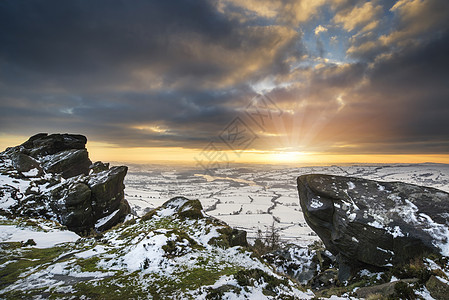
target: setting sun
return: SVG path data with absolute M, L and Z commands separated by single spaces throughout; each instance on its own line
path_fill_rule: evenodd
M 298 163 L 303 162 L 304 158 L 308 154 L 301 152 L 279 152 L 270 154 L 266 155 L 270 158 L 268 159 L 274 163 L 276 162 L 281 163 Z

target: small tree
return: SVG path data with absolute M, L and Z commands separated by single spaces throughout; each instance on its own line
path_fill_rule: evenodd
M 275 222 L 273 221 L 271 226 L 267 228 L 266 234 L 265 237 L 265 244 L 267 248 L 271 251 L 275 250 L 280 248 L 280 235 L 279 233 L 280 229 L 276 227 Z

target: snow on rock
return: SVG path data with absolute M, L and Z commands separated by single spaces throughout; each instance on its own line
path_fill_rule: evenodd
M 160 265 L 164 258 L 165 251 L 161 248 L 166 245 L 169 238 L 163 234 L 155 234 L 152 231 L 150 234 L 142 238 L 137 244 L 133 245 L 123 257 L 123 262 L 127 267 L 130 272 L 143 269 L 147 271 L 147 272 L 160 270 Z M 165 269 L 164 272 L 168 272 L 170 270 Z
M 380 267 L 405 262 L 422 253 L 436 253 L 449 256 L 449 221 L 448 217 L 449 207 L 449 194 L 436 189 L 397 182 L 378 182 L 359 178 L 324 175 L 303 175 L 298 178 L 298 188 L 301 206 L 308 223 L 323 241 L 328 249 L 335 255 L 340 255 L 341 262 L 349 265 L 366 264 Z M 318 195 L 322 206 L 315 205 Z
M 124 198 L 124 188 L 123 181 L 127 171 L 125 166 L 108 168 L 108 164 L 102 164 L 105 171 L 88 175 L 91 163 L 85 145 L 87 140 L 84 136 L 67 134 L 37 134 L 21 145 L 9 148 L 0 153 L 0 211 L 10 218 L 36 216 L 59 222 L 70 230 L 85 236 L 94 230 L 104 231 L 124 220 L 130 211 L 129 205 Z M 100 163 L 96 162 L 97 168 Z
M 312 198 L 310 203 L 310 207 L 315 209 L 319 208 L 323 206 L 323 203 L 318 199 L 314 198 Z M 317 197 L 319 198 L 319 196 Z
M 114 218 L 117 213 L 119 213 L 120 210 L 118 209 L 116 210 L 110 214 L 100 219 L 96 222 L 95 227 L 97 229 L 103 226 L 113 218 Z

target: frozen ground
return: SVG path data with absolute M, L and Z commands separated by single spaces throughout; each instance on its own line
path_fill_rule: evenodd
M 274 222 L 280 233 L 283 241 L 299 244 L 308 244 L 317 238 L 305 222 L 300 206 L 296 186 L 296 178 L 303 174 L 317 173 L 359 177 L 383 181 L 399 181 L 433 187 L 449 192 L 449 164 L 428 164 L 360 165 L 299 167 L 293 168 L 266 166 L 240 166 L 233 168 L 214 170 L 214 176 L 206 175 L 204 170 L 186 167 L 181 167 L 154 165 L 131 165 L 128 174 L 125 179 L 126 191 L 126 197 L 132 208 L 138 215 L 142 215 L 147 211 L 160 205 L 167 200 L 175 196 L 184 196 L 191 199 L 199 199 L 208 214 L 216 217 L 226 222 L 230 225 L 247 231 L 249 238 L 254 238 L 259 228 L 263 231 Z

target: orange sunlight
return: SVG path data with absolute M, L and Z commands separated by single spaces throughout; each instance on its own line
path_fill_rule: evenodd
M 422 163 L 426 162 L 441 163 L 449 163 L 449 155 L 441 154 L 409 154 L 405 155 L 383 154 L 348 154 L 312 153 L 288 151 L 272 151 L 248 150 L 238 156 L 232 151 L 225 151 L 226 161 L 232 163 L 278 164 L 285 165 L 290 164 L 294 165 L 307 164 L 337 164 L 360 163 Z M 93 141 L 89 141 L 86 146 L 92 161 L 114 161 L 134 163 L 156 163 L 160 162 L 197 164 L 196 158 L 202 160 L 207 164 L 207 160 L 202 159 L 202 150 L 177 147 L 138 147 L 134 148 L 128 147 L 118 147 L 111 144 Z M 0 152 L 8 147 L 18 145 L 26 141 L 29 137 L 6 135 L 0 135 Z M 222 163 L 226 162 L 222 159 Z

